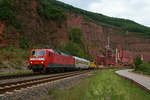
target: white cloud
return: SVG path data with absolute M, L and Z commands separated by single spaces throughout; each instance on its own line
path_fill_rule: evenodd
M 150 0 L 87 0 L 85 1 L 81 0 L 83 1 L 75 0 L 59 0 L 61 1 L 72 5 L 80 8 L 85 9 L 90 11 L 99 13 L 109 16 L 121 18 L 130 19 L 135 21 L 141 24 L 148 26 L 150 26 L 150 22 L 149 20 L 150 16 L 149 11 L 150 13 Z

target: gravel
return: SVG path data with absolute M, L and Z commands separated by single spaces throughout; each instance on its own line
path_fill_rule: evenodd
M 8 93 L 2 96 L 0 96 L 0 100 L 52 100 L 49 94 L 48 95 L 49 90 L 51 92 L 56 89 L 63 89 L 72 87 L 75 83 L 76 84 L 81 81 L 88 76 L 92 74 L 83 74 L 81 75 L 76 76 L 69 78 L 67 78 L 56 81 L 51 82 L 39 85 L 29 88 L 24 89 L 17 91 L 12 92 L 14 93 Z

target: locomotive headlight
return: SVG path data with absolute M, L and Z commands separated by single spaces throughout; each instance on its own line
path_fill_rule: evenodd
M 32 62 L 31 63 L 32 65 Z
M 41 63 L 43 64 L 43 60 Z

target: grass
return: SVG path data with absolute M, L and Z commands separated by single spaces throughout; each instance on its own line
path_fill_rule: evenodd
M 145 72 L 138 70 L 133 70 L 133 72 L 144 75 L 146 75 L 150 76 L 150 73 L 149 72 Z
M 6 47 L 8 48 L 4 48 L 0 50 L 0 69 L 5 68 L 11 67 L 18 70 L 21 70 L 23 66 L 27 66 L 27 65 L 26 61 L 27 63 L 29 56 L 29 50 L 16 48 L 12 47 Z
M 32 74 L 34 73 L 30 71 L 28 72 L 17 71 L 19 72 L 13 72 L 2 74 L 0 72 L 0 76 L 12 76 L 15 75 L 13 76 L 18 75 L 24 75 L 28 74 Z
M 144 90 L 138 87 L 134 84 L 129 82 L 130 81 L 125 80 L 122 78 L 118 76 L 113 72 L 116 70 L 103 70 L 98 72 L 94 73 L 94 75 L 89 77 L 83 81 L 81 83 L 76 85 L 71 88 L 63 90 L 56 90 L 53 92 L 49 91 L 49 95 L 55 100 L 150 100 L 150 94 L 148 93 Z

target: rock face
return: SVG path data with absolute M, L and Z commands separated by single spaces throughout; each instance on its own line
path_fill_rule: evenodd
M 101 48 L 105 48 L 105 47 L 107 44 L 107 37 L 110 37 L 111 42 L 110 43 L 111 47 L 114 48 L 123 49 L 128 51 L 128 50 L 134 53 L 134 58 L 137 55 L 143 55 L 144 59 L 144 61 L 149 61 L 150 57 L 150 47 L 148 46 L 150 42 L 150 39 L 146 39 L 142 38 L 128 36 L 128 34 L 133 34 L 131 33 L 122 31 L 122 30 L 110 28 L 100 26 L 93 23 L 89 22 L 85 20 L 80 16 L 74 15 L 76 14 L 70 14 L 72 15 L 68 15 L 68 26 L 71 27 L 75 26 L 81 28 L 83 33 L 83 39 L 89 53 L 96 59 L 97 55 L 100 55 L 100 53 L 99 49 Z M 122 33 L 122 35 L 120 34 L 117 33 Z
M 67 13 L 66 11 L 67 19 L 61 23 L 58 23 L 54 21 L 48 21 L 39 16 L 37 9 L 38 4 L 36 0 L 32 0 L 25 3 L 23 3 L 19 0 L 15 0 L 14 2 L 17 7 L 19 8 L 15 14 L 16 19 L 21 23 L 21 27 L 20 30 L 21 30 L 18 34 L 17 30 L 12 27 L 8 25 L 8 27 L 4 27 L 6 26 L 0 22 L 0 47 L 5 47 L 9 45 L 12 45 L 18 47 L 20 40 L 26 40 L 30 46 L 43 44 L 46 45 L 52 45 L 56 47 L 60 45 L 62 43 L 68 41 L 68 37 L 67 34 L 68 30 L 72 27 L 76 27 L 81 28 L 83 34 L 83 38 L 86 49 L 96 60 L 97 55 L 100 55 L 100 49 L 105 47 L 107 43 L 107 37 L 110 37 L 111 41 L 110 42 L 112 48 L 116 48 L 133 51 L 134 53 L 138 55 L 138 54 L 143 55 L 145 61 L 148 61 L 150 58 L 150 46 L 149 48 L 150 39 L 138 38 L 139 37 L 127 36 L 133 32 L 126 32 L 119 29 L 106 27 L 97 25 L 97 24 L 90 22 L 86 20 L 81 16 L 73 13 Z M 4 30 L 8 30 L 5 33 Z M 5 37 L 3 36 L 7 36 L 7 38 Z

